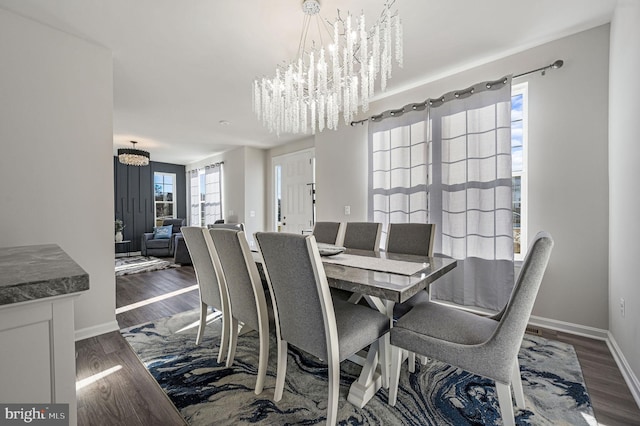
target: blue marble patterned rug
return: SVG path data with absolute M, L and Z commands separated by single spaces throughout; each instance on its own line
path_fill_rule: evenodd
M 230 369 L 216 362 L 220 332 L 219 315 L 214 315 L 207 326 L 203 343 L 195 347 L 198 311 L 191 311 L 120 331 L 146 367 L 190 425 L 233 425 L 256 424 L 264 425 L 323 424 L 326 420 L 327 388 L 327 370 L 324 363 L 290 346 L 285 388 L 282 400 L 276 403 L 273 399 L 276 370 L 276 338 L 271 339 L 269 365 L 264 390 L 259 396 L 254 393 L 258 362 L 258 337 L 254 330 L 240 336 L 234 364 Z M 416 373 L 410 374 L 403 364 L 397 405 L 393 408 L 387 404 L 388 392 L 382 388 L 361 410 L 346 401 L 349 386 L 358 376 L 360 367 L 348 360 L 341 364 L 338 425 L 502 425 L 493 382 L 431 359 L 427 365 L 416 365 Z M 516 411 L 516 424 L 521 425 L 597 425 L 574 349 L 569 345 L 526 334 L 519 355 L 527 409 Z

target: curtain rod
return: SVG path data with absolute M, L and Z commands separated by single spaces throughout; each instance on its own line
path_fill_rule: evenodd
M 565 61 L 559 59 L 551 64 L 532 70 L 513 76 L 512 79 L 518 78 L 534 73 L 541 71 L 541 74 L 544 76 L 547 70 L 554 69 L 558 69 L 562 67 Z M 391 115 L 393 116 L 395 112 L 400 112 L 404 110 L 405 107 L 394 110 L 389 110 L 377 115 L 360 120 L 350 122 L 351 127 L 357 124 L 363 124 L 367 122 L 375 117 L 381 117 L 387 115 Z M 428 100 L 424 101 L 425 107 Z M 464 91 L 457 91 L 461 93 Z
M 224 161 L 219 161 L 221 162 L 218 162 L 210 164 L 197 168 L 191 169 L 186 171 L 186 173 L 190 173 L 194 172 L 208 168 L 213 167 L 224 164 Z

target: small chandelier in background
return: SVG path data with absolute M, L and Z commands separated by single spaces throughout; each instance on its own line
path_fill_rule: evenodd
M 381 90 L 385 91 L 387 82 L 391 75 L 393 58 L 401 68 L 403 61 L 402 38 L 402 26 L 397 10 L 392 16 L 391 7 L 395 0 L 386 3 L 381 15 L 370 29 L 366 30 L 364 13 L 355 21 L 349 13 L 343 20 L 338 9 L 337 19 L 332 23 L 319 17 L 320 5 L 318 0 L 304 0 L 302 6 L 305 15 L 297 58 L 286 67 L 278 66 L 274 77 L 257 79 L 253 82 L 253 104 L 256 115 L 271 132 L 304 133 L 322 131 L 325 127 L 336 130 L 341 112 L 345 123 L 350 123 L 361 106 L 363 112 L 368 110 L 370 99 L 374 96 L 375 81 L 379 77 Z M 327 48 L 312 41 L 311 48 L 307 48 L 307 36 L 312 20 L 318 29 L 323 28 L 332 42 Z
M 141 150 L 135 148 L 136 141 L 131 141 L 133 148 L 121 148 L 117 150 L 119 162 L 126 165 L 139 166 L 146 166 L 149 164 L 150 156 L 149 152 Z

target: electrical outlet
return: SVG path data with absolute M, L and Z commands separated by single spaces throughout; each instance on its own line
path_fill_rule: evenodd
M 620 298 L 620 313 L 622 318 L 626 317 L 625 316 L 625 300 L 624 298 Z
M 350 207 L 351 206 L 347 205 L 345 206 L 344 207 L 344 214 L 346 215 L 350 215 Z

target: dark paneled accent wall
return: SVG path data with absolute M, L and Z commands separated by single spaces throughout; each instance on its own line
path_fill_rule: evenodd
M 154 198 L 153 177 L 155 172 L 175 173 L 176 177 L 175 195 L 177 202 L 177 218 L 186 218 L 186 183 L 185 166 L 151 161 L 149 166 L 140 167 L 122 165 L 114 155 L 114 196 L 115 218 L 123 220 L 125 227 L 123 234 L 124 240 L 131 240 L 131 251 L 139 251 L 142 234 L 146 232 L 152 232 L 154 225 Z

